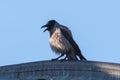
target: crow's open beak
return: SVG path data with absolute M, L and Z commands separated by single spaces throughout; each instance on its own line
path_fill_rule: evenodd
M 43 32 L 47 31 L 48 29 L 47 25 L 45 25 L 41 27 L 41 29 L 44 28 L 46 28 Z

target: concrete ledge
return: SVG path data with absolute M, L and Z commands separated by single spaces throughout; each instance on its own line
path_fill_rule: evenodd
M 64 61 L 62 62 L 58 61 L 41 61 L 37 62 L 25 63 L 16 65 L 4 66 L 0 67 L 0 80 L 120 80 L 120 64 L 110 63 L 101 62 L 89 61 Z

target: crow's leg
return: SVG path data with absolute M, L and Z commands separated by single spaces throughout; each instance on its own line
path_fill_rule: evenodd
M 58 60 L 60 58 L 64 56 L 64 54 L 61 54 L 60 56 L 54 59 L 51 60 L 53 61 Z
M 69 52 L 71 53 L 67 54 L 67 57 L 68 61 L 78 61 L 78 59 L 75 53 L 74 52 Z
M 65 58 L 59 60 L 61 61 L 63 61 L 67 60 L 67 55 L 66 54 Z

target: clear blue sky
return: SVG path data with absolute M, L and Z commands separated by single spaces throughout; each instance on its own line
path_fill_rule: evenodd
M 44 33 L 43 34 L 43 30 L 40 29 L 41 26 L 45 24 L 48 20 L 53 19 L 57 20 L 60 23 L 69 27 L 73 33 L 74 39 L 78 44 L 83 54 L 88 60 L 109 62 L 120 63 L 120 0 L 0 0 L 0 66 L 14 64 L 24 63 L 28 62 L 37 61 L 49 60 L 58 56 L 52 52 L 48 42 L 49 36 L 48 32 Z

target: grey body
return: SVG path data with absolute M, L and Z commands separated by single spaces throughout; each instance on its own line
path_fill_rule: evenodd
M 86 60 L 82 55 L 80 50 L 78 46 L 74 40 L 73 39 L 71 31 L 65 26 L 61 25 L 57 22 L 55 20 L 51 20 L 49 21 L 48 22 L 48 23 L 42 27 L 47 27 L 47 29 L 45 29 L 45 31 L 48 30 L 50 34 L 50 38 L 49 41 L 51 48 L 55 53 L 63 55 L 66 54 L 67 59 L 70 60 L 78 60 L 77 57 L 78 55 L 81 60 Z
M 71 44 L 70 44 L 68 40 L 66 40 L 66 39 L 63 34 L 62 34 L 60 29 L 58 28 L 56 28 L 56 30 L 54 32 L 51 36 L 49 40 L 50 45 L 53 51 L 55 51 L 55 53 L 62 53 L 63 54 L 69 52 L 71 50 L 72 52 L 73 48 Z
M 77 57 L 75 56 L 75 52 L 73 47 L 72 46 L 62 33 L 60 28 L 56 28 L 56 29 L 52 35 L 51 36 L 49 40 L 50 45 L 52 49 L 55 53 L 62 54 L 66 54 L 67 55 L 67 59 L 70 60 L 77 60 Z

